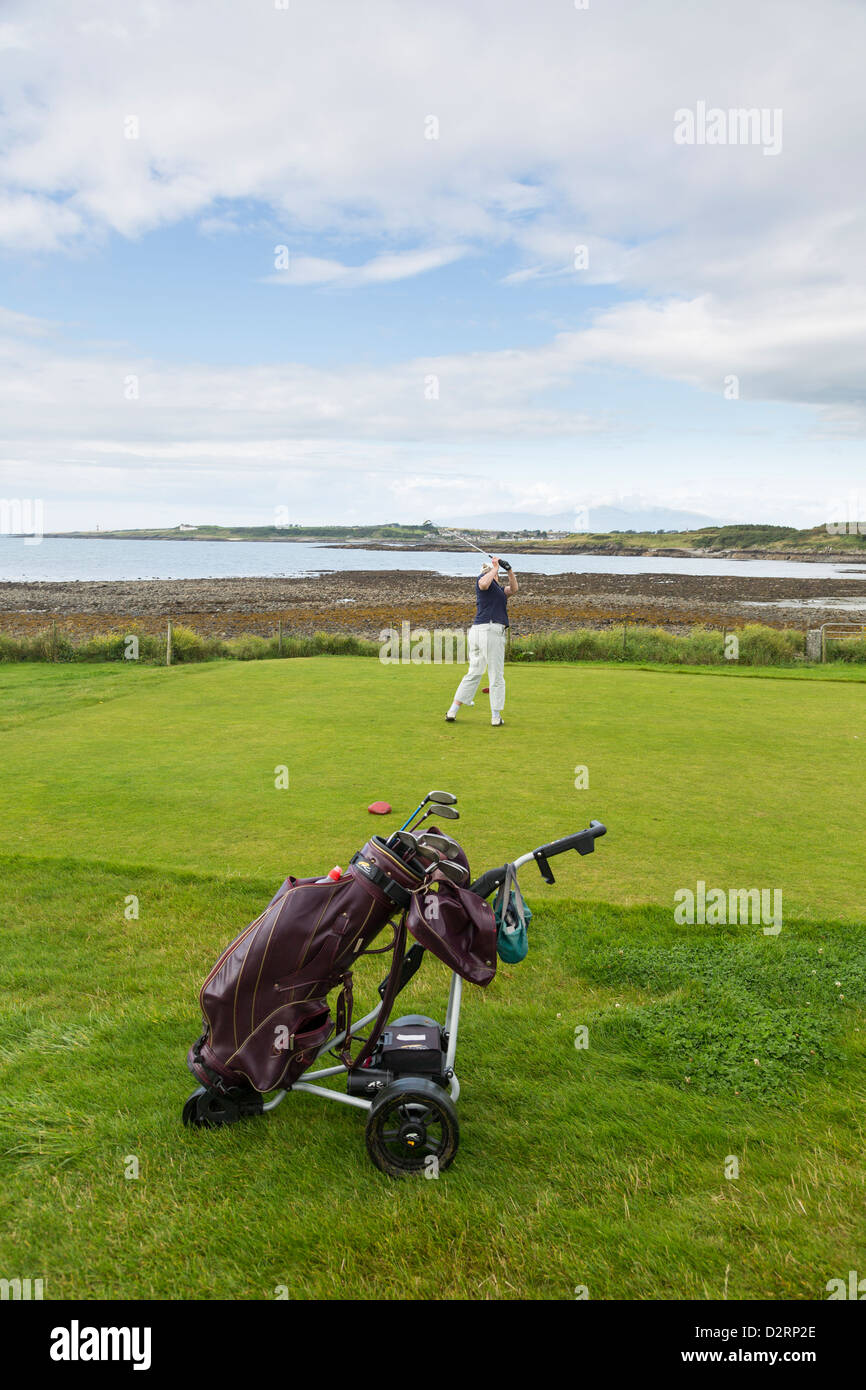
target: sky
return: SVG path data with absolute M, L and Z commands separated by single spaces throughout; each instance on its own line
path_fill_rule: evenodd
M 866 7 L 851 0 L 732 0 L 724 5 L 628 0 L 278 0 L 153 2 L 4 0 L 0 16 L 0 499 L 41 499 L 47 530 L 123 526 L 443 520 L 452 524 L 484 512 L 588 516 L 599 506 L 662 507 L 727 520 L 808 525 L 866 515 L 866 236 L 862 197 Z

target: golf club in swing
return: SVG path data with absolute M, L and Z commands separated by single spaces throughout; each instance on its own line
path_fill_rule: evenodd
M 437 528 L 437 533 L 442 537 L 453 539 L 471 548 L 481 554 L 492 563 L 493 558 L 492 554 L 478 546 L 462 534 L 455 531 L 450 531 Z M 510 564 L 501 557 L 499 557 L 499 562 L 500 566 L 506 573 L 510 572 L 511 568 Z

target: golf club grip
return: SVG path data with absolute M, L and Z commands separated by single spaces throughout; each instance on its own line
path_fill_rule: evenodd
M 588 828 L 574 834 L 540 847 L 534 852 L 537 859 L 540 856 L 546 859 L 573 849 L 584 855 L 593 852 L 595 839 L 606 834 L 606 826 L 601 822 L 593 820 Z

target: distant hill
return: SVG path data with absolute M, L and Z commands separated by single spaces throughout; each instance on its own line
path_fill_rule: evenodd
M 579 532 L 573 528 L 577 518 L 568 513 L 551 516 L 492 514 L 488 518 L 454 521 L 458 531 L 490 548 L 502 540 L 510 553 L 683 554 L 733 553 L 824 557 L 831 553 L 858 559 L 866 556 L 866 535 L 840 525 L 799 528 L 768 523 L 747 523 L 684 527 L 678 530 L 652 523 L 641 530 L 622 524 L 624 520 L 655 522 L 689 514 L 650 509 L 637 513 L 601 508 L 580 521 L 592 528 Z M 440 533 L 432 521 L 409 525 L 395 523 L 361 526 L 342 525 L 226 528 L 205 524 L 187 523 L 171 528 L 45 534 L 94 539 L 149 539 L 172 540 L 189 545 L 201 541 L 268 541 L 287 544 L 297 541 L 376 549 L 450 550 L 463 544 Z M 616 527 L 609 521 L 615 514 Z
M 494 530 L 504 533 L 523 530 L 535 531 L 540 530 L 573 533 L 577 531 L 595 533 L 633 531 L 644 533 L 662 530 L 681 532 L 694 530 L 721 524 L 719 520 L 705 515 L 661 507 L 635 508 L 608 506 L 587 508 L 586 513 L 570 510 L 547 515 L 512 512 L 491 512 L 452 522 L 460 527 Z

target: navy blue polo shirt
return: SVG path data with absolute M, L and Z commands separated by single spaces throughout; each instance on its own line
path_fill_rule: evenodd
M 508 627 L 507 604 L 507 598 L 499 584 L 495 581 L 486 589 L 481 589 L 479 580 L 476 580 L 476 594 L 477 610 L 473 625 L 496 623 Z

